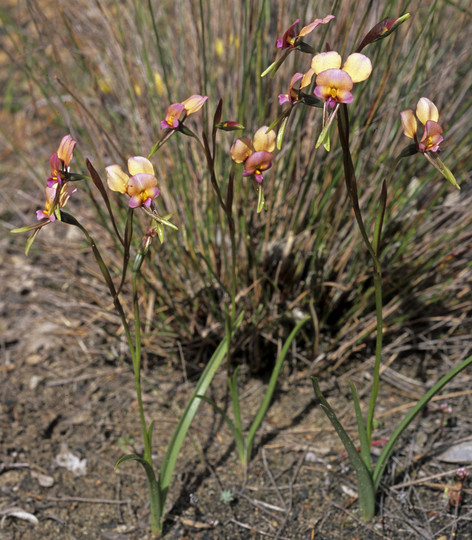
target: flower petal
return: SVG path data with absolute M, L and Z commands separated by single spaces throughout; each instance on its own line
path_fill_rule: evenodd
M 253 139 L 253 147 L 256 152 L 261 151 L 271 152 L 275 149 L 276 139 L 276 134 L 274 130 L 270 130 L 267 134 L 268 126 L 261 126 L 255 133 Z
M 316 73 L 314 71 L 311 67 L 305 74 L 304 72 L 300 85 L 300 90 L 310 85 L 314 74 Z
M 172 103 L 168 108 L 165 119 L 161 123 L 161 129 L 173 128 L 174 129 L 179 126 L 179 119 L 181 115 L 185 110 L 185 106 L 181 103 Z
M 335 15 L 329 15 L 322 19 L 315 19 L 313 22 L 306 26 L 302 28 L 298 35 L 298 37 L 302 37 L 308 34 L 315 29 L 318 25 L 327 23 L 336 17 L 333 16 Z
M 119 165 L 112 165 L 107 167 L 106 166 L 107 176 L 107 182 L 109 187 L 112 191 L 116 191 L 122 193 L 126 193 L 127 184 L 129 177 L 122 169 Z
M 146 193 L 151 188 L 157 186 L 157 179 L 151 174 L 139 173 L 129 178 L 127 186 L 127 192 L 129 196 L 133 196 Z
M 152 163 L 146 158 L 141 156 L 136 156 L 128 159 L 128 170 L 131 176 L 141 173 L 149 174 L 150 175 L 154 175 L 154 171 Z
M 316 75 L 328 69 L 340 69 L 342 60 L 340 55 L 335 51 L 330 51 L 328 52 L 324 52 L 314 56 L 311 63 L 311 67 Z
M 304 77 L 304 74 L 296 72 L 292 77 L 289 86 L 289 90 L 288 95 L 291 102 L 293 100 L 291 99 L 296 99 L 298 95 L 298 93 L 293 91 L 293 88 L 294 84 Z M 280 104 L 280 100 L 279 98 L 279 102 Z
M 64 136 L 61 141 L 57 152 L 58 158 L 63 161 L 66 167 L 70 164 L 73 156 L 73 151 L 77 143 L 69 133 L 68 135 Z
M 366 80 L 370 75 L 372 71 L 372 65 L 370 59 L 364 55 L 359 53 L 354 53 L 349 56 L 346 60 L 344 64 L 342 69 L 348 73 L 354 83 L 360 82 Z
M 347 72 L 343 70 L 339 69 L 328 69 L 321 72 L 316 78 L 316 85 L 324 87 L 329 87 L 336 90 L 351 90 L 353 86 L 353 82 L 351 78 Z
M 261 173 L 259 172 L 269 169 L 272 165 L 272 160 L 274 159 L 274 155 L 270 152 L 263 150 L 254 152 L 245 162 L 244 165 L 244 169 L 243 176 L 249 176 L 257 172 Z
M 428 152 L 426 151 L 437 152 L 439 149 L 439 144 L 444 140 L 441 134 L 443 130 L 439 123 L 431 120 L 428 120 L 425 125 L 424 133 L 418 147 L 421 152 Z
M 233 160 L 237 163 L 242 163 L 253 153 L 251 142 L 249 138 L 243 137 L 245 138 L 239 138 L 235 140 L 230 150 L 230 154 Z
M 206 100 L 208 100 L 208 96 L 193 95 L 188 98 L 182 102 L 182 104 L 187 112 L 187 116 L 194 113 L 201 109 Z
M 400 113 L 403 130 L 404 135 L 414 140 L 417 132 L 417 122 L 413 112 L 410 108 Z
M 278 39 L 276 43 L 276 48 L 285 49 L 293 46 L 294 39 L 296 35 L 295 27 L 296 27 L 300 19 L 297 19 L 285 32 L 282 38 Z
M 423 125 L 426 125 L 427 121 L 431 120 L 438 123 L 439 117 L 438 109 L 432 101 L 425 97 L 421 97 L 417 103 L 416 114 L 418 118 Z

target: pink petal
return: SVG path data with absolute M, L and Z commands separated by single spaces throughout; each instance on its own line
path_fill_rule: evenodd
M 333 16 L 335 15 L 329 15 L 322 19 L 315 19 L 313 22 L 306 26 L 302 28 L 302 29 L 298 35 L 300 37 L 302 37 L 308 34 L 315 29 L 318 25 L 327 23 L 336 17 Z
M 293 42 L 296 35 L 295 28 L 299 22 L 298 18 L 285 32 L 282 38 L 277 40 L 276 47 L 282 49 L 293 47 Z
M 263 150 L 254 152 L 245 162 L 244 165 L 245 169 L 242 176 L 249 176 L 253 174 L 257 171 L 261 171 L 269 169 L 272 165 L 272 160 L 274 159 L 274 155 L 270 152 Z

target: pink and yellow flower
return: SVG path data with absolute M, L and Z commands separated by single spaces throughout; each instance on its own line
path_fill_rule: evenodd
M 439 144 L 444 140 L 441 134 L 443 130 L 440 124 L 438 123 L 439 117 L 438 109 L 432 101 L 425 97 L 421 97 L 417 103 L 416 116 L 424 126 L 424 130 L 422 138 L 418 139 L 417 129 L 418 125 L 413 111 L 410 109 L 405 110 L 400 113 L 404 134 L 415 141 L 419 151 L 423 153 L 428 152 L 437 152 L 439 149 Z
M 129 175 L 118 165 L 113 165 L 106 167 L 108 185 L 111 190 L 126 194 L 130 197 L 129 203 L 129 207 L 134 208 L 141 206 L 150 207 L 152 202 L 160 193 L 155 175 L 153 166 L 147 158 L 139 156 L 128 158 L 128 167 Z
M 290 83 L 289 82 L 288 94 L 280 94 L 278 97 L 280 106 L 281 105 L 287 102 L 291 103 L 295 103 L 299 101 L 299 94 L 300 90 L 309 84 L 309 82 L 304 84 L 304 80 L 305 75 L 302 73 L 295 73 L 292 77 Z M 294 86 L 299 80 L 303 80 L 302 81 L 298 90 L 294 90 Z
M 327 23 L 333 19 L 335 15 L 329 15 L 322 19 L 316 19 L 308 25 L 303 27 L 298 34 L 296 29 L 299 22 L 298 18 L 285 32 L 282 38 L 278 39 L 276 43 L 276 47 L 280 49 L 296 48 L 301 38 L 307 35 L 315 29 L 318 25 Z
M 236 139 L 231 148 L 230 153 L 233 160 L 237 163 L 243 163 L 244 167 L 243 176 L 246 177 L 253 176 L 259 184 L 263 182 L 263 172 L 267 170 L 272 166 L 272 162 L 274 158 L 273 150 L 275 149 L 276 137 L 276 133 L 272 130 L 267 133 L 268 126 L 262 126 L 255 133 L 252 141 L 246 137 Z
M 349 56 L 341 67 L 342 61 L 341 56 L 335 51 L 329 51 L 314 56 L 311 63 L 311 69 L 316 76 L 316 87 L 314 91 L 314 95 L 325 101 L 327 106 L 333 108 L 339 103 L 350 103 L 354 100 L 351 91 L 354 84 L 365 80 L 370 76 L 372 69 L 372 65 L 370 59 L 359 53 L 354 53 Z
M 69 166 L 72 159 L 74 149 L 77 143 L 70 134 L 68 134 L 62 138 L 57 151 L 50 156 L 51 177 L 46 180 L 47 187 L 51 188 L 62 182 L 64 174 L 70 171 Z
M 193 95 L 180 103 L 171 104 L 168 108 L 165 119 L 161 121 L 161 129 L 177 129 L 183 120 L 188 116 L 200 110 L 209 97 L 207 96 Z
M 36 217 L 38 221 L 47 218 L 49 222 L 53 222 L 57 219 L 55 214 L 58 207 L 61 208 L 66 205 L 71 195 L 77 191 L 77 189 L 68 183 L 55 187 L 45 187 L 46 199 L 44 210 L 37 210 Z M 57 189 L 60 189 L 59 197 L 56 201 Z

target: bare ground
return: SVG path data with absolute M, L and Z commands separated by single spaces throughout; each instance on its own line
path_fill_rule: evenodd
M 2 260 L 0 302 L 1 347 L 0 382 L 0 539 L 71 539 L 75 538 L 138 539 L 148 538 L 149 510 L 143 472 L 130 463 L 113 472 L 115 462 L 125 451 L 142 451 L 132 375 L 126 363 L 118 359 L 123 352 L 110 335 L 119 330 L 118 317 L 92 300 L 105 292 L 103 285 L 92 277 L 90 268 L 75 266 L 68 261 L 67 250 L 80 249 L 80 240 L 66 230 L 51 227 L 38 242 L 41 248 L 25 259 L 20 242 L 6 234 L 1 241 Z M 453 483 L 457 465 L 438 460 L 439 453 L 459 442 L 472 439 L 470 374 L 464 374 L 447 387 L 447 395 L 434 402 L 403 438 L 384 478 L 378 501 L 378 515 L 372 523 L 362 523 L 356 502 L 355 475 L 335 434 L 315 402 L 308 371 L 286 366 L 272 406 L 259 434 L 255 455 L 245 480 L 228 429 L 208 404 L 202 404 L 183 448 L 168 500 L 164 538 L 290 538 L 294 539 L 331 538 L 472 538 L 472 500 L 467 485 L 460 504 L 452 505 L 444 490 Z M 176 413 L 184 407 L 197 376 L 198 366 L 187 374 L 174 363 L 152 361 L 146 366 L 144 391 L 147 416 L 155 419 L 154 460 L 158 466 L 176 422 Z M 380 445 L 424 387 L 416 377 L 419 357 L 394 361 L 385 375 L 378 416 L 385 424 L 375 433 Z M 368 390 L 367 361 L 334 378 L 323 365 L 314 368 L 329 399 L 344 421 L 354 429 L 354 417 L 347 393 L 347 377 L 355 381 L 360 391 Z M 249 421 L 260 402 L 266 383 L 243 372 L 240 378 L 245 418 Z M 212 385 L 211 397 L 227 405 L 225 374 L 223 368 Z M 82 467 L 78 475 L 57 463 L 57 455 L 71 453 Z M 434 381 L 445 367 L 431 363 L 426 370 L 429 383 Z M 47 253 L 52 241 L 67 244 L 66 253 Z M 443 416 L 438 405 L 447 399 L 453 413 Z

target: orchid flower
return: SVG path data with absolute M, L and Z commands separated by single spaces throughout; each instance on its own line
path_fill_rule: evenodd
M 322 19 L 316 19 L 310 24 L 305 26 L 297 33 L 297 27 L 299 22 L 298 18 L 285 32 L 282 38 L 278 39 L 275 46 L 285 52 L 269 66 L 261 75 L 262 77 L 269 73 L 273 76 L 291 52 L 297 49 L 312 54 L 315 52 L 313 48 L 303 41 L 301 38 L 307 35 L 321 24 L 326 24 L 334 18 L 334 15 L 329 15 Z
M 417 103 L 416 116 L 425 127 L 422 138 L 418 140 L 417 130 L 418 126 L 414 113 L 411 109 L 406 109 L 400 113 L 404 134 L 415 141 L 419 151 L 423 153 L 428 152 L 437 152 L 439 149 L 439 144 L 444 140 L 441 134 L 443 130 L 441 126 L 438 122 L 439 118 L 438 110 L 434 103 L 425 97 L 421 97 Z
M 313 74 L 316 74 L 316 86 L 314 92 L 315 96 L 325 101 L 323 117 L 323 129 L 317 142 L 316 147 L 323 143 L 326 149 L 329 150 L 329 141 L 328 130 L 341 103 L 352 103 L 353 99 L 352 90 L 354 83 L 360 82 L 365 80 L 370 76 L 372 69 L 372 65 L 370 59 L 359 53 L 353 53 L 346 60 L 342 66 L 341 56 L 335 51 L 329 51 L 314 56 L 312 60 L 310 70 L 305 74 L 307 78 L 311 78 Z M 329 116 L 329 109 L 334 109 Z
M 46 197 L 45 208 L 42 210 L 37 210 L 36 215 L 37 220 L 39 221 L 45 218 L 50 222 L 55 222 L 58 209 L 64 207 L 67 203 L 71 195 L 77 191 L 77 189 L 68 183 L 55 187 L 45 187 Z M 59 196 L 57 196 L 57 191 L 59 188 Z
M 180 103 L 171 104 L 168 108 L 165 119 L 161 121 L 161 129 L 178 129 L 185 118 L 201 109 L 208 97 L 209 96 L 193 95 Z
M 326 106 L 333 108 L 339 103 L 350 103 L 354 100 L 351 91 L 354 83 L 360 82 L 365 80 L 370 76 L 372 69 L 372 65 L 370 59 L 359 53 L 351 54 L 346 60 L 341 68 L 342 58 L 336 51 L 329 51 L 314 56 L 311 63 L 311 68 L 316 76 L 316 87 L 314 91 L 315 96 L 326 101 Z
M 243 163 L 244 167 L 243 176 L 246 177 L 253 176 L 259 184 L 263 181 L 263 172 L 271 167 L 274 156 L 272 152 L 275 148 L 276 134 L 272 129 L 267 134 L 268 126 L 263 126 L 255 132 L 252 142 L 249 138 L 240 138 L 236 139 L 231 148 L 230 153 L 233 160 L 237 163 Z
M 129 208 L 135 208 L 141 206 L 150 207 L 154 198 L 159 196 L 160 192 L 154 172 L 153 166 L 147 158 L 139 156 L 128 158 L 128 167 L 129 175 L 118 165 L 113 165 L 106 167 L 108 185 L 111 190 L 126 194 L 130 197 L 129 204 Z
M 417 103 L 416 112 L 416 116 L 424 127 L 423 135 L 420 140 L 417 133 L 418 125 L 414 114 L 411 109 L 406 109 L 400 113 L 404 135 L 414 140 L 417 151 L 421 152 L 428 160 L 452 185 L 458 189 L 460 188 L 453 174 L 442 161 L 438 155 L 440 143 L 445 139 L 442 136 L 443 129 L 438 122 L 439 118 L 438 110 L 436 106 L 432 101 L 425 97 L 421 97 Z M 411 152 L 406 153 L 411 155 Z
M 288 102 L 292 104 L 296 103 L 300 100 L 299 96 L 301 89 L 309 85 L 310 81 L 311 80 L 307 80 L 306 74 L 300 73 L 295 73 L 292 77 L 289 86 L 288 90 L 288 94 L 281 94 L 278 96 L 280 105 Z M 294 90 L 294 84 L 300 80 L 301 82 L 298 90 Z
M 57 151 L 50 156 L 51 177 L 46 180 L 47 187 L 51 188 L 62 182 L 63 178 L 60 174 L 69 172 L 69 166 L 73 156 L 73 152 L 77 141 L 74 140 L 70 134 L 68 134 L 62 138 Z
M 335 15 L 329 15 L 322 19 L 317 18 L 313 22 L 306 26 L 305 26 L 297 33 L 296 29 L 299 22 L 298 18 L 285 32 L 282 38 L 278 39 L 276 43 L 276 47 L 280 49 L 293 49 L 300 45 L 301 40 L 299 39 L 305 36 L 312 32 L 318 25 L 327 23 L 333 19 Z

